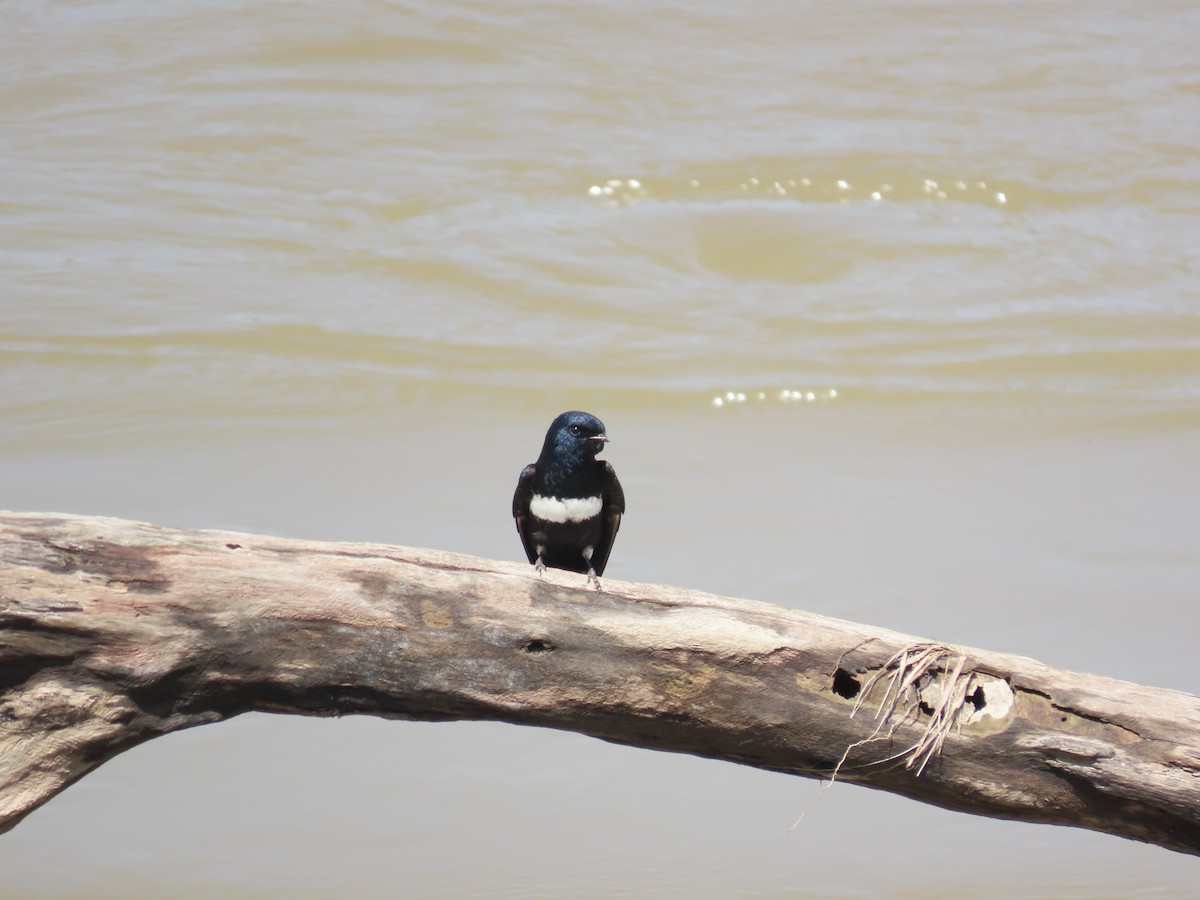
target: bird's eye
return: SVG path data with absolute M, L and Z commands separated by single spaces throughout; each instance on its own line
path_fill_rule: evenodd
M 570 433 L 574 435 L 578 435 L 582 433 L 582 427 L 577 424 L 572 424 L 569 429 Z

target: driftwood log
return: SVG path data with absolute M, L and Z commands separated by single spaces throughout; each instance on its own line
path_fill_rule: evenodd
M 326 716 L 359 713 L 414 720 L 493 720 L 565 729 L 633 746 L 695 754 L 792 774 L 855 782 L 957 810 L 995 817 L 1088 828 L 1200 854 L 1200 698 L 1052 668 L 1027 658 L 916 640 L 905 635 L 764 604 L 606 578 L 599 592 L 574 575 L 446 553 L 369 544 L 318 543 L 245 534 L 174 529 L 115 519 L 60 515 L 0 513 L 0 830 L 11 828 L 32 810 L 111 757 L 154 736 L 256 710 Z

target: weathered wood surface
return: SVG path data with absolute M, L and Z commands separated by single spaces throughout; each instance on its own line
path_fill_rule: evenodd
M 968 648 L 942 652 L 902 634 L 758 603 L 605 578 L 602 592 L 586 589 L 583 577 L 552 571 L 538 579 L 529 567 L 433 551 L 378 545 L 310 542 L 244 534 L 173 529 L 116 519 L 0 512 L 0 831 L 6 829 L 90 770 L 118 753 L 157 735 L 255 710 L 320 715 L 358 713 L 417 720 L 485 719 L 565 729 L 635 746 L 696 754 L 810 777 L 837 777 L 956 810 L 997 817 L 1089 828 L 1200 854 L 1200 698 L 1052 668 L 1027 658 Z M 874 715 L 887 700 L 884 674 L 897 672 L 896 654 L 907 646 L 925 647 L 924 674 L 902 693 L 901 708 L 881 730 Z M 934 716 L 948 715 L 940 756 L 917 747 Z

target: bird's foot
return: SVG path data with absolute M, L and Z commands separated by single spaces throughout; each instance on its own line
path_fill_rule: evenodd
M 546 565 L 539 555 L 534 565 L 537 576 L 543 576 L 546 569 Z
M 587 575 L 587 582 L 589 586 L 594 585 L 597 592 L 601 590 L 600 580 L 598 575 L 590 566 Z

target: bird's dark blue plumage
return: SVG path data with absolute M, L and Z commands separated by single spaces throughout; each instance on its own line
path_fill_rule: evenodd
M 538 461 L 522 469 L 513 500 L 513 516 L 528 558 L 540 572 L 547 566 L 587 574 L 589 582 L 597 582 L 606 565 L 625 507 L 623 491 L 611 465 L 595 458 L 608 441 L 603 423 L 591 414 L 570 410 L 558 416 L 549 427 Z

